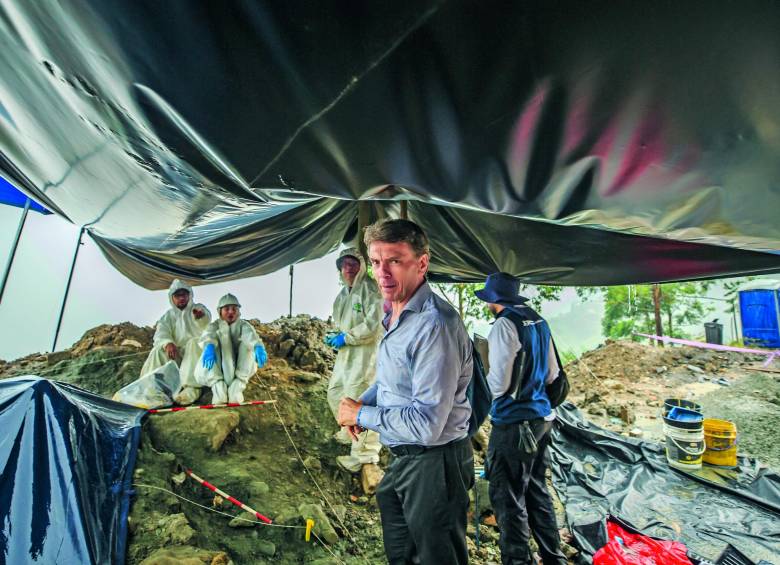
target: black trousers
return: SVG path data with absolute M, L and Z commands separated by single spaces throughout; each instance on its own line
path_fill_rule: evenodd
M 413 446 L 391 449 L 396 456 L 389 466 L 376 494 L 381 516 L 385 550 L 389 565 L 413 564 L 430 565 L 462 565 L 468 562 L 466 539 L 467 513 L 469 505 L 468 491 L 474 484 L 474 464 L 471 441 L 467 438 L 423 451 L 421 447 Z
M 552 423 L 538 419 L 528 422 L 537 442 L 536 453 L 530 454 L 519 448 L 523 424 L 509 425 L 494 425 L 490 437 L 486 465 L 486 474 L 489 480 L 489 496 L 500 530 L 499 544 L 504 565 L 524 565 L 533 563 L 528 543 L 532 531 L 539 548 L 544 565 L 565 565 L 567 560 L 560 550 L 560 538 L 551 498 L 547 489 L 545 474 L 549 464 L 548 448 Z

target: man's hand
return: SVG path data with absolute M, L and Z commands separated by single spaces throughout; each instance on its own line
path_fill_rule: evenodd
M 348 427 L 357 426 L 357 415 L 363 403 L 347 397 L 341 400 L 338 410 L 337 421 L 340 426 L 346 426 Z
M 365 431 L 364 429 L 359 426 L 356 425 L 352 426 L 347 426 L 346 428 L 347 432 L 353 441 L 359 441 L 359 434 Z
M 165 345 L 164 349 L 169 359 L 174 360 L 176 360 L 178 352 L 177 349 L 176 345 L 173 343 L 167 343 L 169 344 Z
M 191 311 L 196 319 L 200 319 L 206 314 L 201 310 L 196 308 Z

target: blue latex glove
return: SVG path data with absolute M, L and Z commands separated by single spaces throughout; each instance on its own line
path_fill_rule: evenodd
M 262 368 L 266 364 L 267 360 L 267 352 L 262 344 L 255 345 L 254 351 L 255 359 L 259 368 Z
M 346 344 L 346 335 L 342 332 L 332 337 L 329 344 L 332 347 L 338 350 Z
M 212 369 L 215 363 L 216 359 L 216 353 L 214 344 L 207 344 L 203 351 L 202 360 L 202 366 L 210 371 Z

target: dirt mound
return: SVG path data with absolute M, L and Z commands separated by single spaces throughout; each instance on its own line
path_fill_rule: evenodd
M 86 332 L 81 339 L 68 350 L 72 356 L 79 356 L 93 351 L 97 348 L 106 347 L 124 347 L 149 350 L 152 346 L 154 327 L 138 327 L 129 322 L 124 322 L 117 325 L 101 325 Z
M 269 352 L 280 359 L 284 359 L 289 365 L 321 373 L 332 370 L 335 359 L 335 351 L 324 344 L 326 333 L 335 329 L 326 322 L 304 314 L 289 318 L 281 318 L 269 323 L 262 323 L 256 320 L 249 320 L 263 340 Z
M 685 398 L 704 404 L 705 417 L 742 420 L 742 429 L 762 433 L 752 422 L 763 421 L 758 411 L 733 417 L 724 407 L 740 403 L 734 395 L 743 390 L 742 382 L 751 382 L 754 367 L 764 360 L 764 356 L 687 347 L 658 347 L 630 341 L 608 341 L 604 346 L 583 355 L 579 360 L 569 363 L 566 368 L 572 388 L 569 400 L 585 411 L 590 419 L 600 426 L 632 436 L 653 440 L 663 439 L 662 413 L 664 401 L 668 398 Z M 780 453 L 766 451 L 766 443 L 757 437 L 755 442 L 745 441 L 743 452 L 772 463 L 780 459 Z M 765 398 L 748 399 L 753 390 L 745 391 L 743 406 L 766 406 Z

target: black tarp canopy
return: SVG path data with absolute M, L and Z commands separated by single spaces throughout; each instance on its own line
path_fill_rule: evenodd
M 532 283 L 591 285 L 666 281 L 780 271 L 780 4 L 772 1 L 517 1 L 394 1 L 178 2 L 95 0 L 9 0 L 0 6 L 0 173 L 49 209 L 85 228 L 118 270 L 146 288 L 164 288 L 174 276 L 198 283 L 265 274 L 291 263 L 319 257 L 354 238 L 362 225 L 384 215 L 398 216 L 401 201 L 432 238 L 432 275 L 439 280 L 478 280 L 491 271 L 507 270 Z

